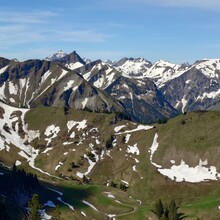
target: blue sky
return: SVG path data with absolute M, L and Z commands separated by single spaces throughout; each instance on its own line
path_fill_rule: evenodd
M 99 58 L 104 60 L 108 59 L 117 60 L 123 57 L 143 57 L 153 62 L 159 59 L 177 63 L 187 62 L 192 63 L 198 59 L 207 58 L 220 58 L 220 0 L 104 0 L 30 0 L 9 0 L 1 2 L 0 15 L 0 56 L 8 58 L 16 58 L 22 60 L 33 58 L 43 58 L 60 49 L 69 53 L 76 50 L 79 55 L 94 60 Z

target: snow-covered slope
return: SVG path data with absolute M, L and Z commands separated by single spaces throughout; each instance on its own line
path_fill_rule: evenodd
M 105 91 L 110 95 L 116 99 L 124 108 L 129 117 L 133 120 L 140 122 L 146 122 L 144 123 L 154 122 L 160 119 L 170 117 L 176 115 L 176 111 L 164 98 L 151 79 L 140 79 L 136 77 L 132 77 L 116 69 L 111 65 L 100 60 L 99 60 L 86 65 L 81 68 L 77 69 L 78 73 L 82 75 L 85 79 L 96 87 L 101 89 Z
M 103 90 L 105 89 L 115 81 L 119 76 L 120 75 L 117 70 L 112 67 L 111 65 L 99 60 L 92 62 L 79 69 L 78 72 L 82 75 L 84 79 L 91 83 L 96 87 Z
M 205 60 L 198 61 L 185 71 L 179 73 L 177 77 L 174 77 L 170 79 L 165 83 L 161 85 L 161 90 L 165 96 L 166 99 L 176 108 L 181 111 L 205 110 L 212 107 L 214 105 L 218 104 L 220 100 L 220 59 L 203 59 Z
M 143 73 L 143 77 L 146 77 L 151 79 L 155 82 L 158 87 L 162 87 L 166 82 L 174 78 L 176 78 L 178 77 L 186 71 L 189 67 L 190 66 L 186 64 L 180 65 L 174 64 L 166 61 L 160 60 L 159 60 L 145 72 Z
M 152 65 L 152 63 L 143 58 L 124 58 L 118 61 L 113 63 L 113 65 L 117 70 L 122 72 L 126 75 L 135 77 L 142 76 L 144 72 L 146 72 Z

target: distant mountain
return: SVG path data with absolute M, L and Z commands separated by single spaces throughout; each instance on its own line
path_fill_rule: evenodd
M 177 112 L 165 99 L 162 94 L 157 88 L 153 81 L 149 79 L 139 79 L 130 77 L 126 74 L 122 73 L 112 66 L 111 65 L 100 60 L 98 60 L 82 67 L 76 70 L 80 74 L 90 83 L 96 87 L 105 91 L 110 95 L 116 99 L 124 108 L 132 120 L 140 122 L 150 123 L 154 122 L 160 119 L 167 118 L 175 116 Z
M 60 49 L 61 50 L 59 50 L 55 53 L 54 53 L 49 56 L 45 58 L 45 60 L 50 61 L 55 61 L 66 56 L 67 54 L 68 56 L 68 54 L 64 52 Z
M 219 59 L 205 59 L 196 61 L 194 64 L 190 65 L 188 63 L 180 64 L 174 64 L 167 61 L 160 60 L 152 65 L 145 65 L 145 68 L 141 68 L 141 66 L 136 65 L 137 63 L 136 59 L 130 58 L 132 59 L 123 59 L 117 63 L 117 69 L 121 71 L 124 76 L 140 79 L 138 80 L 148 79 L 152 80 L 163 95 L 164 99 L 179 112 L 190 111 L 212 109 L 219 109 L 220 101 L 220 84 L 219 78 L 220 68 Z M 126 63 L 129 63 L 130 67 L 128 68 L 124 68 Z M 135 66 L 137 75 L 132 74 L 136 72 L 133 69 Z M 141 59 L 138 59 L 138 63 L 140 64 Z
M 173 117 L 179 113 L 187 111 L 214 109 L 219 109 L 220 101 L 220 83 L 219 79 L 220 69 L 220 60 L 216 59 L 207 59 L 196 61 L 193 65 L 185 64 L 174 64 L 167 61 L 159 60 L 153 64 L 149 61 L 143 58 L 124 58 L 118 61 L 105 61 L 100 60 L 92 61 L 83 59 L 74 51 L 68 55 L 60 50 L 56 54 L 49 56 L 52 61 L 44 60 L 30 60 L 22 62 L 0 58 L 0 98 L 5 102 L 14 106 L 18 106 L 34 107 L 42 105 L 51 106 L 64 106 L 69 108 L 86 109 L 93 111 L 109 112 L 116 111 L 124 112 L 134 121 L 149 123 L 155 122 L 161 119 Z
M 166 82 L 181 75 L 184 72 L 190 67 L 188 64 L 184 64 L 180 65 L 171 63 L 167 61 L 160 60 L 155 63 L 145 72 L 143 72 L 143 77 L 149 78 L 153 80 L 156 84 L 158 87 L 162 87 Z
M 0 81 L 0 99 L 6 103 L 18 107 L 26 107 L 30 108 L 40 106 L 47 106 L 62 107 L 80 109 L 87 109 L 91 111 L 106 112 L 110 112 L 114 111 L 123 112 L 123 108 L 111 97 L 90 84 L 79 74 L 58 63 L 54 62 L 37 60 L 30 60 L 23 62 L 10 61 L 9 63 L 4 60 L 5 64 L 9 64 L 0 69 L 1 74 Z
M 143 58 L 122 58 L 122 59 L 118 61 L 113 63 L 113 66 L 116 67 L 117 70 L 121 71 L 129 76 L 138 77 L 138 76 L 142 76 L 144 72 L 146 72 L 152 65 L 153 64 L 149 61 Z
M 177 109 L 182 112 L 186 111 L 205 110 L 211 108 L 216 105 L 220 102 L 220 59 L 210 59 L 208 60 L 201 60 L 196 62 L 185 71 L 179 72 L 178 76 L 170 79 L 161 87 L 161 91 L 162 91 L 166 99 Z

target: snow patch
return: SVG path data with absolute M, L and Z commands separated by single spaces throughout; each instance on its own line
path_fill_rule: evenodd
M 200 96 L 197 97 L 197 100 L 200 99 L 202 100 L 206 98 L 213 99 L 217 97 L 219 94 L 220 96 L 220 88 L 219 90 L 210 92 L 210 93 L 205 92 Z
M 52 218 L 52 216 L 48 215 L 45 211 L 45 209 L 41 210 L 40 211 L 41 219 L 44 220 L 48 220 Z
M 63 195 L 63 193 L 54 189 L 50 188 L 48 188 L 49 190 L 55 192 L 61 196 Z
M 68 203 L 64 202 L 61 197 L 58 197 L 57 200 L 66 205 L 72 210 L 74 211 L 74 210 L 73 206 Z
M 73 80 L 69 80 L 64 88 L 64 91 L 66 91 L 73 87 L 75 81 Z
M 120 125 L 122 126 L 118 126 L 114 128 L 115 133 L 116 132 L 118 132 L 123 128 L 127 126 L 125 125 Z
M 29 164 L 32 168 L 37 170 L 44 174 L 52 176 L 50 174 L 36 167 L 35 166 L 35 160 L 39 153 L 39 149 L 35 149 L 30 145 L 25 143 L 27 140 L 29 135 L 33 134 L 33 133 L 37 134 L 34 132 L 29 132 L 27 129 L 27 124 L 25 124 L 24 116 L 29 109 L 25 109 L 13 107 L 0 102 L 0 107 L 4 109 L 3 119 L 0 119 L 0 126 L 1 134 L 4 138 L 4 139 L 7 144 L 11 144 L 20 149 L 19 155 L 25 158 Z M 15 117 L 12 117 L 12 116 L 14 112 L 21 112 L 21 116 L 20 117 L 23 131 L 26 133 L 25 137 L 22 139 L 17 132 L 13 130 L 12 122 L 16 122 L 13 120 L 19 120 Z M 3 128 L 3 127 L 5 123 L 7 124 L 10 130 L 10 133 L 6 132 Z M 5 150 L 9 150 L 7 145 Z
M 60 161 L 59 164 L 55 167 L 55 171 L 57 171 L 59 169 L 61 165 L 63 165 L 62 161 L 61 163 Z
M 133 171 L 137 172 L 136 166 L 135 164 L 132 168 Z
M 111 192 L 105 192 L 105 195 L 106 193 L 109 198 L 113 198 L 114 199 L 115 198 L 114 194 L 113 196 Z
M 87 103 L 89 99 L 88 98 L 84 98 L 86 99 L 82 102 L 82 109 L 84 109 L 85 108 Z
M 62 72 L 58 78 L 57 81 L 64 77 L 69 71 L 62 69 Z
M 9 93 L 12 95 L 17 95 L 18 91 L 18 86 L 13 84 L 13 82 L 9 81 Z
M 144 130 L 146 131 L 153 128 L 153 126 L 145 125 L 138 125 L 137 128 L 123 132 L 119 133 L 116 133 L 116 135 L 125 134 L 132 133 L 137 131 Z
M 49 147 L 45 149 L 42 153 L 43 154 L 44 154 L 53 149 L 53 147 Z
M 161 168 L 161 166 L 157 164 L 152 161 L 153 155 L 159 146 L 159 143 L 157 142 L 158 136 L 157 132 L 154 137 L 153 143 L 152 144 L 149 150 L 150 152 L 150 158 L 151 164 L 152 164 L 157 167 L 160 168 Z
M 75 128 L 77 128 L 79 132 L 80 129 L 83 129 L 87 127 L 87 120 L 84 119 L 83 121 L 74 121 L 72 120 L 67 122 L 68 133 L 75 125 L 79 125 Z
M 128 148 L 126 152 L 129 153 L 139 155 L 139 150 L 137 146 L 137 143 L 132 146 L 128 145 Z
M 86 216 L 86 215 L 82 210 L 81 213 L 85 218 Z
M 90 207 L 94 210 L 98 212 L 99 212 L 97 208 L 95 206 L 88 202 L 84 200 L 82 202 Z
M 51 74 L 51 71 L 49 70 L 44 73 L 44 74 L 41 78 L 40 86 L 41 85 L 42 85 Z
M 4 73 L 7 68 L 8 68 L 8 65 L 0 69 L 0 74 Z
M 79 68 L 83 66 L 83 64 L 79 62 L 75 62 L 75 63 L 66 64 L 66 67 L 72 70 Z
M 151 147 L 149 151 L 150 151 L 151 155 L 150 156 L 150 160 L 153 165 L 158 168 L 158 170 L 162 175 L 166 176 L 172 180 L 176 180 L 174 181 L 179 182 L 187 181 L 185 182 L 195 183 L 202 182 L 210 180 L 219 180 L 220 178 L 220 173 L 218 173 L 216 167 L 214 166 L 206 167 L 208 164 L 207 158 L 205 161 L 200 160 L 198 165 L 194 167 L 191 167 L 182 160 L 181 161 L 180 165 L 175 165 L 174 166 L 175 162 L 174 160 L 169 161 L 173 164 L 171 168 L 162 168 L 162 166 L 155 163 L 152 160 L 154 152 L 156 151 L 159 145 L 158 141 L 157 143 L 158 134 L 156 133 Z
M 96 80 L 93 84 L 94 86 L 98 88 L 102 88 L 105 80 L 104 76 L 102 76 Z
M 9 101 L 13 103 L 15 103 L 15 102 L 14 98 L 10 98 Z
M 50 201 L 48 201 L 43 205 L 46 206 L 50 207 L 55 208 L 56 206 L 53 202 L 49 200 Z
M 15 165 L 18 166 L 22 164 L 21 161 L 17 160 L 16 159 Z
M 69 145 L 75 143 L 73 142 L 64 142 L 63 145 Z
M 113 214 L 109 214 L 107 215 L 110 219 L 115 220 L 115 218 L 113 218 L 117 215 Z
M 56 137 L 60 130 L 60 127 L 59 126 L 55 126 L 53 123 L 52 125 L 48 126 L 45 131 L 44 133 L 48 138 L 44 139 L 47 141 L 47 145 Z M 50 136 L 52 137 L 49 137 Z
M 218 180 L 220 177 L 220 173 L 217 172 L 216 167 L 212 166 L 208 167 L 204 167 L 207 165 L 207 160 L 204 161 L 200 160 L 198 165 L 194 167 L 191 167 L 188 165 L 182 160 L 180 164 L 181 165 L 174 165 L 169 169 L 162 168 L 157 170 L 161 173 L 161 174 L 170 178 L 171 179 L 176 181 L 177 182 L 181 182 L 185 181 L 187 182 L 196 183 L 211 180 Z
M 129 183 L 127 181 L 123 180 L 120 181 L 122 182 L 127 186 L 129 186 Z
M 184 113 L 185 108 L 187 104 L 187 100 L 185 98 L 185 96 L 184 96 L 181 101 L 182 103 L 182 113 Z
M 125 143 L 128 143 L 130 139 L 131 135 L 132 134 L 126 134 L 125 141 Z

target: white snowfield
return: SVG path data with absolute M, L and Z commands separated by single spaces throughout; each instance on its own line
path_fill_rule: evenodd
M 79 130 L 78 131 L 87 127 L 87 120 L 83 119 L 85 120 L 79 121 L 74 121 L 72 120 L 67 122 L 68 133 L 76 124 L 77 126 L 75 127 Z
M 157 140 L 158 138 L 158 134 L 156 133 L 151 147 L 150 148 L 150 160 L 153 165 L 158 168 L 158 170 L 162 175 L 166 176 L 172 180 L 173 180 L 177 182 L 184 182 L 182 181 L 193 183 L 197 183 L 212 180 L 219 180 L 220 178 L 220 173 L 218 173 L 216 167 L 214 166 L 209 166 L 208 168 L 208 160 L 203 161 L 200 159 L 199 163 L 196 167 L 191 167 L 184 162 L 182 159 L 179 165 L 175 165 L 175 160 L 173 160 L 169 161 L 173 164 L 170 168 L 164 168 L 160 165 L 157 164 L 152 161 L 153 157 L 153 155 L 158 148 L 159 144 Z
M 132 146 L 128 145 L 127 151 L 125 152 L 129 153 L 139 155 L 140 152 L 137 146 L 137 143 Z
M 198 70 L 207 77 L 210 78 L 218 78 L 219 76 L 218 72 L 216 70 L 220 70 L 220 60 L 218 59 L 204 59 L 190 66 L 191 65 L 179 65 L 171 63 L 167 61 L 161 60 L 156 61 L 151 67 L 150 65 L 152 64 L 147 61 L 147 60 L 138 58 L 140 59 L 130 60 L 128 60 L 118 67 L 115 68 L 122 72 L 122 75 L 126 77 L 131 78 L 131 73 L 133 78 L 141 79 L 145 78 L 149 78 L 153 80 L 159 88 L 166 84 L 169 81 L 180 76 L 188 71 L 193 68 L 197 69 Z M 186 84 L 191 82 L 187 81 Z
M 194 167 L 191 167 L 188 165 L 182 160 L 180 164 L 181 165 L 174 165 L 169 169 L 158 169 L 159 172 L 165 176 L 169 177 L 171 179 L 177 181 L 175 182 L 180 182 L 184 181 L 194 183 L 196 183 L 211 180 L 217 180 L 220 178 L 220 174 L 219 174 L 214 166 L 206 167 L 207 163 L 207 160 L 203 162 L 204 161 L 200 160 L 198 165 Z
M 57 137 L 58 134 L 60 130 L 60 127 L 58 126 L 56 126 L 52 124 L 53 125 L 48 126 L 45 131 L 44 134 L 49 138 L 44 139 L 47 141 L 47 145 L 56 137 Z
M 115 133 L 115 135 L 127 134 L 142 130 L 145 130 L 146 131 L 153 128 L 153 126 L 145 125 L 138 125 L 137 128 L 130 130 L 125 131 L 123 132 Z
M 79 62 L 75 62 L 75 63 L 66 64 L 66 67 L 72 70 L 74 70 L 83 66 L 83 64 Z
M 148 66 L 150 62 L 146 60 L 144 58 L 140 58 L 133 60 L 129 60 L 129 59 L 124 62 L 122 66 L 116 67 L 116 69 L 123 72 L 129 76 L 130 74 L 135 75 L 139 76 L 138 75 L 143 71 L 143 69 L 147 70 L 148 69 L 147 66 Z

